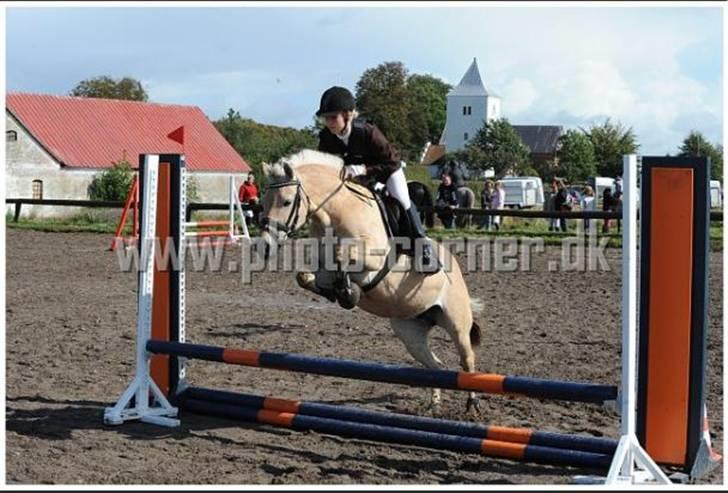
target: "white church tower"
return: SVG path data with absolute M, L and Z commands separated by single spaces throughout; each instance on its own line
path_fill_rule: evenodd
M 446 126 L 440 139 L 439 145 L 445 145 L 447 152 L 462 150 L 483 126 L 485 122 L 500 118 L 501 106 L 501 101 L 499 97 L 493 94 L 489 94 L 482 81 L 477 64 L 475 57 L 471 65 L 458 85 L 447 94 Z

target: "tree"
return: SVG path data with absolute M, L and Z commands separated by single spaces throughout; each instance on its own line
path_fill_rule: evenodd
M 496 180 L 509 173 L 520 175 L 533 174 L 533 168 L 530 162 L 530 152 L 528 148 L 506 118 L 503 118 L 486 123 L 477 133 L 463 152 L 458 154 L 473 168 L 486 169 L 493 168 Z
M 682 145 L 679 148 L 679 156 L 684 157 L 709 157 L 711 168 L 710 173 L 711 179 L 722 180 L 723 172 L 723 149 L 721 145 L 712 145 L 700 132 L 693 130 L 689 134 L 683 141 Z
M 90 79 L 84 80 L 77 84 L 70 93 L 71 96 L 85 97 L 90 98 L 100 98 L 139 101 L 148 102 L 148 96 L 141 83 L 133 78 L 126 77 L 116 80 L 108 76 L 101 76 Z
M 582 182 L 591 176 L 595 176 L 597 172 L 596 162 L 593 144 L 589 137 L 584 132 L 575 130 L 569 130 L 560 137 L 559 161 L 556 167 L 557 174 L 566 178 L 568 182 L 573 183 Z M 544 177 L 548 180 L 554 176 Z
M 452 86 L 433 76 L 414 74 L 408 78 L 407 87 L 413 103 L 410 111 L 424 116 L 427 131 L 425 135 L 415 135 L 416 143 L 420 142 L 422 147 L 428 141 L 436 143 L 439 139 L 444 129 L 446 121 L 447 95 Z
M 437 142 L 445 126 L 446 112 L 446 98 L 450 85 L 431 75 L 410 74 L 402 62 L 385 62 L 364 72 L 356 85 L 356 95 L 357 107 L 363 117 L 369 119 L 380 128 L 387 137 L 401 152 L 403 159 L 410 160 L 417 159 L 426 142 Z
M 404 157 L 408 157 L 412 140 L 411 126 L 415 124 L 425 126 L 426 120 L 414 121 L 409 110 L 411 106 L 411 96 L 407 89 L 408 72 L 402 62 L 386 62 L 374 68 L 365 70 L 356 85 L 356 97 L 357 107 L 362 116 L 370 120 L 381 129 L 389 141 L 395 145 L 402 153 Z
M 305 148 L 317 148 L 318 143 L 317 130 L 313 127 L 307 127 L 301 130 L 291 128 L 260 124 L 250 119 L 243 118 L 236 110 L 229 109 L 227 115 L 219 120 L 212 122 L 230 144 L 251 166 L 257 182 L 262 186 L 266 183 L 262 171 L 262 163 L 276 161 L 282 157 L 299 151 Z
M 623 155 L 636 153 L 639 148 L 635 135 L 631 127 L 627 129 L 619 123 L 614 124 L 608 119 L 601 125 L 593 125 L 588 131 L 584 131 L 589 137 L 593 146 L 597 167 L 597 171 L 600 176 L 616 177 L 622 175 L 622 163 Z
M 134 174 L 131 165 L 125 157 L 112 164 L 112 168 L 107 169 L 96 175 L 89 186 L 89 195 L 91 200 L 112 201 L 124 201 L 126 198 L 130 189 Z

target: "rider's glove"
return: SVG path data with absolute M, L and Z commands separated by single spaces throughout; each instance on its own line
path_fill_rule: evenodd
M 357 176 L 364 175 L 366 174 L 366 166 L 362 165 L 346 165 L 344 168 L 344 179 L 349 179 L 353 178 Z

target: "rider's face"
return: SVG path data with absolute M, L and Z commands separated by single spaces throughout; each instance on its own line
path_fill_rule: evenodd
M 347 122 L 345 121 L 343 112 L 340 112 L 335 114 L 327 114 L 322 116 L 323 120 L 329 131 L 335 134 L 341 134 L 345 130 Z

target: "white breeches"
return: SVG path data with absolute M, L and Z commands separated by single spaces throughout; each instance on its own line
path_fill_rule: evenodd
M 408 191 L 406 178 L 403 170 L 401 168 L 390 175 L 386 182 L 386 187 L 390 195 L 397 199 L 403 206 L 405 210 L 408 210 L 411 206 L 410 196 Z

